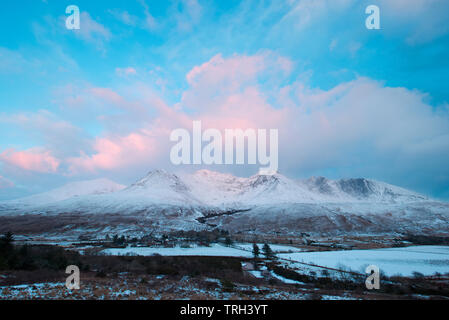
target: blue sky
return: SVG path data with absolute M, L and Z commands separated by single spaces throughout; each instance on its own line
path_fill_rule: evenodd
M 272 127 L 280 129 L 280 171 L 291 177 L 322 175 L 332 178 L 365 176 L 405 187 L 440 198 L 449 199 L 449 117 L 448 104 L 449 2 L 442 0 L 380 0 L 364 1 L 348 0 L 220 1 L 185 0 L 173 1 L 102 1 L 21 0 L 2 3 L 0 28 L 0 199 L 7 199 L 46 190 L 71 181 L 105 176 L 128 184 L 152 168 L 183 169 L 170 166 L 168 136 L 171 129 L 184 126 L 195 118 L 218 128 L 244 126 L 265 128 Z M 365 26 L 365 7 L 371 3 L 380 7 L 381 30 L 368 30 Z M 81 30 L 65 29 L 65 8 L 73 3 L 81 9 Z M 210 168 L 248 176 L 258 171 L 254 166 Z

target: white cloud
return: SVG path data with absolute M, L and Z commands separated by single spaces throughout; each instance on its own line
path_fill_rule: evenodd
M 109 10 L 108 12 L 112 15 L 118 20 L 127 25 L 132 26 L 136 26 L 138 22 L 139 18 L 136 16 L 131 14 L 127 11 L 120 11 L 115 9 L 113 10 Z
M 127 68 L 116 68 L 115 70 L 116 74 L 122 77 L 126 77 L 132 75 L 136 75 L 137 73 L 137 72 L 134 68 L 130 67 L 125 67 Z
M 379 0 L 382 16 L 388 19 L 390 29 L 385 31 L 395 34 L 396 33 L 403 34 L 407 43 L 413 45 L 426 43 L 448 33 L 449 31 L 449 25 L 447 22 L 449 19 L 449 2 L 445 0 L 397 0 L 393 1 L 387 0 Z
M 92 43 L 96 45 L 98 50 L 104 51 L 104 43 L 111 39 L 112 35 L 109 29 L 103 25 L 93 19 L 88 12 L 81 12 L 80 17 L 80 29 L 69 30 L 72 32 L 79 38 L 87 42 Z

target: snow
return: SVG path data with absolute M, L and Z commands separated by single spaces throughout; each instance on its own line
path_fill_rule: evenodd
M 339 300 L 360 300 L 353 297 L 338 296 L 326 295 L 322 295 L 321 298 L 321 300 L 328 300 L 332 301 Z
M 0 207 L 22 206 L 37 207 L 53 205 L 57 203 L 72 209 L 78 206 L 87 208 L 98 206 L 104 209 L 119 206 L 133 206 L 137 208 L 153 204 L 189 205 L 227 208 L 232 207 L 246 207 L 286 203 L 355 203 L 359 202 L 390 203 L 403 203 L 427 200 L 429 198 L 407 190 L 381 182 L 365 179 L 352 179 L 330 180 L 322 177 L 299 181 L 292 180 L 280 174 L 268 175 L 259 174 L 248 178 L 236 177 L 232 175 L 204 170 L 200 170 L 193 174 L 176 175 L 163 170 L 154 170 L 128 187 L 121 185 L 107 179 L 100 179 L 70 183 L 59 188 L 43 193 L 15 200 L 3 202 Z M 63 201 L 69 199 L 73 201 Z
M 294 253 L 290 254 L 278 254 L 280 258 L 327 267 L 339 269 L 344 267 L 364 274 L 366 266 L 371 265 L 375 265 L 379 267 L 382 273 L 388 276 L 398 275 L 407 276 L 412 276 L 414 272 L 419 272 L 425 275 L 432 275 L 438 272 L 443 274 L 449 272 L 449 246 L 410 246 L 412 247 L 360 250 L 335 251 Z
M 291 246 L 285 245 L 269 244 L 269 245 L 273 252 L 278 253 L 298 252 L 302 252 L 304 250 L 303 249 Z M 247 250 L 252 252 L 253 248 L 253 244 L 242 243 L 238 243 L 234 246 L 244 249 L 242 250 Z M 260 254 L 263 255 L 263 253 L 262 249 L 264 244 L 263 243 L 259 243 L 257 244 L 260 250 Z
M 61 187 L 42 193 L 14 200 L 6 201 L 5 204 L 10 205 L 30 205 L 28 206 L 46 205 L 72 198 L 87 195 L 97 195 L 115 192 L 125 188 L 126 187 L 107 179 L 96 179 L 94 180 L 81 181 L 69 183 Z
M 172 248 L 144 247 L 111 248 L 100 251 L 106 255 L 131 255 L 150 256 L 156 254 L 164 256 L 218 256 L 241 257 L 252 257 L 252 253 L 230 247 L 228 247 L 218 244 L 214 244 L 209 247 L 202 247 L 186 248 L 176 247 Z
M 271 276 L 283 282 L 283 283 L 290 284 L 296 284 L 305 285 L 305 283 L 298 281 L 286 278 L 276 274 L 275 272 L 271 271 L 270 272 Z
M 253 257 L 252 248 L 252 244 L 244 243 L 239 243 L 229 247 L 218 244 L 213 244 L 209 247 L 201 247 L 201 246 L 186 248 L 177 247 L 173 248 L 153 247 L 138 247 L 116 248 L 112 248 L 103 250 L 102 253 L 108 255 L 136 255 L 149 256 L 155 254 L 159 254 L 165 256 L 221 256 L 244 257 Z M 276 253 L 283 252 L 283 253 L 290 252 L 301 252 L 301 249 L 292 246 L 276 245 L 270 244 L 271 249 Z M 263 244 L 258 244 L 260 251 L 260 255 L 263 256 L 262 250 Z
M 28 284 L 7 286 L 0 286 L 0 298 L 8 297 L 8 299 L 15 298 L 22 298 L 25 296 L 32 299 L 41 298 L 40 290 L 46 289 L 57 288 L 65 289 L 65 283 L 36 283 L 32 284 Z
M 429 200 L 429 198 L 409 190 L 382 182 L 363 178 L 332 180 L 322 177 L 313 177 L 306 180 L 299 180 L 298 183 L 306 186 L 308 190 L 316 194 L 320 194 L 326 201 L 337 202 L 350 202 L 359 201 L 403 203 L 416 201 Z
M 200 223 L 198 219 L 212 213 L 206 222 L 223 228 L 238 231 L 245 231 L 251 228 L 258 231 L 267 232 L 280 229 L 287 231 L 325 232 L 335 230 L 350 230 L 356 232 L 419 232 L 424 228 L 432 228 L 437 231 L 447 231 L 449 219 L 449 204 L 434 201 L 413 192 L 381 182 L 367 179 L 351 179 L 331 180 L 324 178 L 313 178 L 302 181 L 293 180 L 277 173 L 273 175 L 256 175 L 246 178 L 205 170 L 201 170 L 193 174 L 175 174 L 160 170 L 153 170 L 127 188 L 105 179 L 101 179 L 72 183 L 57 189 L 37 195 L 12 201 L 0 203 L 0 215 L 33 214 L 49 215 L 62 213 L 139 215 L 143 219 L 159 224 L 165 230 L 199 230 L 208 228 L 207 224 Z M 227 215 L 231 211 L 240 213 Z M 380 218 L 370 217 L 377 214 Z
M 182 204 L 201 204 L 201 202 L 192 195 L 188 187 L 181 178 L 174 174 L 169 173 L 164 170 L 155 170 L 150 172 L 144 177 L 122 191 L 119 195 L 120 198 L 124 198 L 128 197 L 134 200 L 134 201 L 140 198 L 145 199 L 147 203 L 152 202 Z
M 264 278 L 262 274 L 262 271 L 254 270 L 249 271 L 247 272 L 249 273 L 255 277 L 260 279 Z

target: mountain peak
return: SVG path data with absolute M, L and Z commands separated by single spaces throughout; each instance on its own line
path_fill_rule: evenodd
M 213 171 L 205 169 L 202 169 L 197 171 L 193 174 L 196 176 L 209 177 L 213 178 L 214 177 L 235 177 L 230 174 Z
M 170 186 L 183 185 L 180 179 L 177 175 L 170 173 L 165 170 L 161 169 L 157 169 L 148 172 L 145 176 L 137 181 L 126 189 L 145 188 L 155 188 L 163 186 Z

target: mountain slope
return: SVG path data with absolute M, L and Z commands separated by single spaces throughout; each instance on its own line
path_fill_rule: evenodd
M 190 189 L 181 178 L 174 174 L 169 173 L 164 170 L 155 170 L 149 172 L 146 176 L 124 189 L 119 193 L 119 197 L 124 198 L 129 197 L 134 199 L 139 198 L 143 199 L 148 202 L 156 203 L 177 204 L 181 205 L 184 204 L 194 204 L 198 205 L 202 203 L 191 193 Z
M 125 189 L 124 185 L 119 184 L 107 179 L 97 179 L 93 180 L 81 181 L 69 183 L 61 187 L 42 193 L 14 200 L 6 201 L 3 204 L 14 206 L 14 205 L 39 206 L 47 205 L 68 199 L 88 195 L 97 195 L 110 193 Z
M 246 178 L 204 170 L 191 174 L 176 175 L 162 170 L 154 170 L 126 188 L 107 180 L 74 183 L 42 194 L 0 204 L 0 215 L 12 217 L 22 214 L 36 214 L 56 222 L 60 229 L 53 231 L 64 233 L 91 230 L 95 233 L 104 233 L 116 228 L 130 232 L 146 232 L 157 225 L 157 231 L 180 230 L 202 230 L 216 226 L 230 231 L 251 232 L 270 232 L 293 233 L 300 232 L 337 233 L 360 232 L 449 232 L 449 204 L 432 200 L 420 194 L 381 182 L 362 178 L 333 180 L 322 177 L 296 181 L 279 174 L 271 175 L 257 175 Z M 22 228 L 24 221 L 11 218 L 12 224 L 5 224 L 4 228 Z M 60 223 L 62 217 L 71 224 L 65 225 Z M 43 230 L 40 223 L 35 229 Z M 55 222 L 46 227 L 52 229 Z
M 336 201 L 351 202 L 356 201 L 404 203 L 409 202 L 429 200 L 429 198 L 423 195 L 395 186 L 382 182 L 362 178 L 350 179 L 330 180 L 324 177 L 312 177 L 312 178 L 298 182 L 317 195 L 321 195 L 323 201 Z

